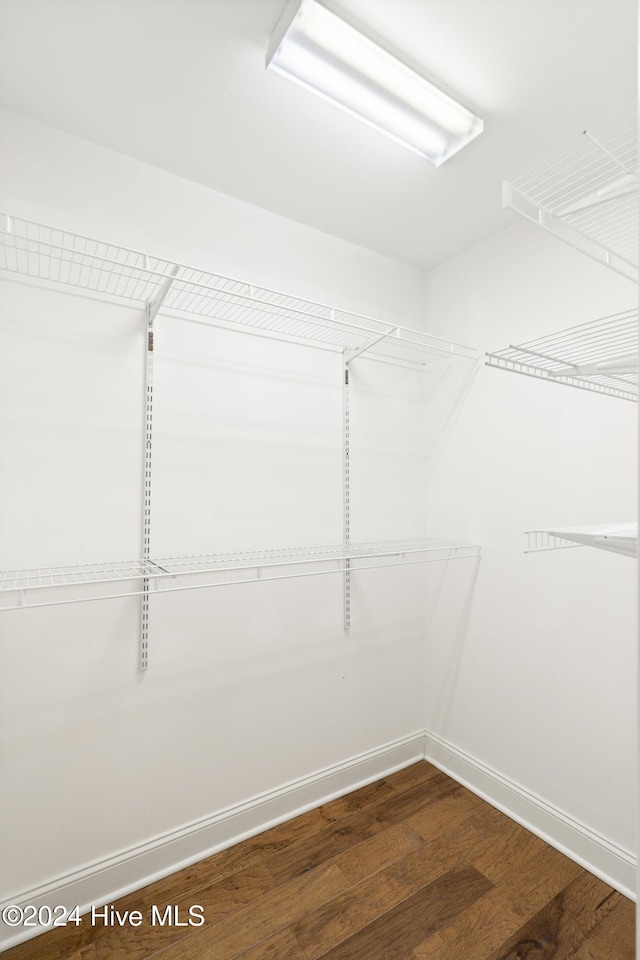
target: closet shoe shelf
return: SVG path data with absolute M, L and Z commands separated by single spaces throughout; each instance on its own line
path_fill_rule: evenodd
M 24 606 L 38 607 L 144 594 L 145 589 L 132 583 L 148 581 L 148 591 L 158 593 L 271 580 L 279 580 L 336 573 L 355 572 L 360 570 L 479 556 L 479 545 L 429 539 L 340 545 L 178 557 L 17 569 L 0 573 L 0 611 Z M 125 589 L 127 582 L 133 585 Z

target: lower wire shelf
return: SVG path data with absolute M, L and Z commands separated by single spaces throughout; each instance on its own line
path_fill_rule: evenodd
M 637 557 L 638 523 L 616 523 L 558 528 L 527 531 L 528 544 L 526 552 L 537 552 L 583 546 L 589 546 L 631 557 Z
M 393 566 L 480 556 L 480 545 L 431 539 L 397 541 L 282 549 L 231 554 L 214 554 L 15 569 L 0 573 L 0 610 L 39 607 L 167 592 L 270 580 L 280 580 Z

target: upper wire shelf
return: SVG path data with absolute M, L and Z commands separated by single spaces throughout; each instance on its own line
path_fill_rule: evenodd
M 581 137 L 516 180 L 503 186 L 504 205 L 512 209 L 608 267 L 637 282 L 638 276 L 638 128 L 637 109 L 634 105 L 593 131 L 584 131 Z
M 487 365 L 628 400 L 637 401 L 638 385 L 638 310 L 634 309 L 609 316 L 495 352 L 487 354 Z
M 246 552 L 234 554 L 217 554 L 16 569 L 0 572 L 0 610 L 56 605 L 109 598 L 141 595 L 147 589 L 158 593 L 250 582 L 287 579 L 375 568 L 479 556 L 479 545 L 431 539 L 323 546 Z M 125 589 L 124 585 L 133 581 L 140 583 Z
M 435 357 L 477 358 L 476 350 L 422 332 L 274 291 L 248 283 L 154 257 L 118 246 L 4 214 L 0 214 L 0 270 L 14 273 L 140 304 L 151 304 L 162 296 L 161 312 L 215 325 L 241 329 L 277 338 L 304 342 L 345 354 L 347 362 L 362 354 L 381 360 L 424 366 Z

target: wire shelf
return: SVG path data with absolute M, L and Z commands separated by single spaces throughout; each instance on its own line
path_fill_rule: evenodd
M 595 131 L 585 131 L 580 138 L 512 183 L 505 183 L 503 190 L 504 205 L 512 209 L 612 269 L 637 282 L 638 278 L 638 131 L 637 108 L 634 104 Z
M 514 372 L 623 399 L 637 401 L 638 383 L 638 310 L 634 309 L 563 330 L 556 333 L 488 354 L 487 365 Z
M 248 283 L 157 258 L 111 244 L 7 215 L 0 214 L 0 270 L 140 304 L 152 303 L 164 291 L 161 312 L 214 325 L 237 328 L 281 339 L 293 339 L 340 352 L 346 351 L 347 361 L 361 354 L 387 361 L 425 365 L 436 357 L 477 358 L 475 350 L 428 334 L 271 290 Z
M 527 531 L 527 547 L 525 553 L 589 546 L 635 558 L 637 555 L 638 523 L 617 523 Z
M 480 556 L 479 545 L 431 539 L 416 540 L 295 548 L 227 554 L 215 554 L 128 561 L 51 566 L 10 570 L 0 573 L 1 610 L 55 605 L 109 598 L 141 595 L 145 591 L 141 582 L 148 582 L 148 589 L 159 593 L 251 582 L 287 579 L 332 573 L 344 573 L 348 565 L 349 571 Z M 132 581 L 141 581 L 140 585 L 125 590 L 122 585 Z M 98 585 L 107 586 L 96 593 L 91 588 Z

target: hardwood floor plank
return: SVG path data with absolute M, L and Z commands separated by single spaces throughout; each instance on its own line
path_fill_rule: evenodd
M 357 883 L 393 862 L 422 847 L 425 843 L 417 833 L 404 824 L 399 824 L 337 856 L 334 861 L 352 884 Z
M 301 917 L 324 902 L 336 896 L 348 887 L 348 882 L 336 865 L 328 864 L 317 868 L 284 884 L 254 903 L 237 911 L 219 922 L 199 928 L 196 933 L 162 951 L 162 960 L 230 960 L 286 927 L 290 927 Z
M 259 899 L 274 887 L 273 879 L 265 867 L 250 867 L 195 893 L 188 892 L 175 901 L 181 919 L 188 918 L 189 907 L 196 904 L 203 908 L 205 923 L 209 925 Z M 146 913 L 145 922 L 141 927 L 133 928 L 128 926 L 111 928 L 95 941 L 94 960 L 142 960 L 155 952 L 194 934 L 194 928 L 164 925 L 151 925 L 149 921 L 150 909 Z M 157 904 L 162 915 L 165 905 L 165 900 Z
M 141 910 L 146 921 L 142 927 L 91 925 L 61 928 L 6 952 L 7 960 L 178 960 L 413 960 L 633 960 L 634 906 L 539 839 L 432 766 L 420 762 L 252 838 L 114 902 L 117 910 Z M 201 904 L 206 911 L 204 927 L 150 926 L 151 905 L 177 904 L 183 921 L 190 905 Z M 467 878 L 457 885 L 463 899 L 456 899 L 452 876 Z M 471 897 L 471 871 L 477 884 Z
M 385 780 L 379 780 L 344 796 L 324 804 L 318 808 L 318 812 L 327 823 L 333 823 L 360 811 L 366 807 L 370 807 L 380 801 L 396 793 Z
M 541 850 L 536 850 L 501 876 L 500 880 L 488 894 L 462 914 L 451 924 L 417 947 L 414 952 L 417 960 L 449 960 L 453 957 L 463 957 L 467 960 L 484 960 L 519 929 L 522 924 L 536 913 L 551 899 L 583 872 L 582 868 L 551 847 L 546 846 Z M 495 847 L 514 848 L 510 838 L 506 843 L 503 838 Z
M 322 955 L 323 960 L 409 960 L 414 946 L 430 934 L 448 923 L 470 904 L 477 901 L 491 886 L 490 882 L 471 866 L 450 871 L 432 882 L 350 938 Z
M 95 944 L 90 944 L 78 950 L 71 953 L 64 953 L 64 960 L 95 960 Z M 32 955 L 32 960 L 36 958 L 40 960 L 40 953 L 36 953 Z
M 307 960 L 306 956 L 297 942 L 294 935 L 290 929 L 284 929 L 260 942 L 246 951 L 236 956 L 235 960 Z
M 386 776 L 383 782 L 392 788 L 395 792 L 404 792 L 413 787 L 421 784 L 427 782 L 435 776 L 442 775 L 440 770 L 426 761 L 422 760 L 400 770 Z
M 324 822 L 322 826 L 315 830 L 313 837 L 309 835 L 290 840 L 286 845 L 272 845 L 268 839 L 261 845 L 260 860 L 270 868 L 275 877 L 287 879 L 331 859 L 340 853 L 381 833 L 391 824 L 399 821 L 406 803 L 412 808 L 421 800 L 412 794 L 406 797 L 394 790 L 383 780 L 364 787 L 353 793 L 321 806 L 317 811 Z M 445 787 L 438 785 L 437 790 L 442 791 Z M 446 789 L 453 789 L 452 783 Z
M 393 864 L 352 887 L 305 916 L 293 926 L 294 933 L 310 959 L 313 960 L 351 936 L 439 877 L 462 863 L 468 863 L 474 854 L 485 845 L 497 843 L 504 826 L 501 821 L 497 830 L 484 815 L 479 821 L 472 819 L 461 824 Z
M 318 809 L 314 809 L 221 851 L 184 869 L 114 902 L 119 908 L 142 909 L 154 903 L 175 901 L 183 895 L 186 888 L 192 893 L 247 868 L 261 863 L 266 852 L 284 848 L 293 843 L 305 840 L 326 827 L 326 822 Z
M 26 941 L 11 948 L 2 955 L 3 960 L 32 960 L 36 957 L 40 960 L 62 960 L 84 958 L 83 949 L 86 953 L 86 957 L 93 960 L 93 956 L 90 951 L 93 947 L 92 941 L 95 937 L 95 931 L 86 925 L 77 928 L 73 926 L 55 928 L 34 939 Z
M 149 911 L 152 904 L 166 904 L 181 901 L 187 890 L 192 902 L 197 902 L 196 894 L 201 889 L 251 867 L 260 866 L 266 854 L 282 849 L 295 842 L 302 841 L 328 826 L 327 822 L 317 808 L 302 815 L 226 849 L 114 901 L 113 906 L 121 912 L 125 910 L 140 910 L 144 913 Z M 81 927 L 70 926 L 57 928 L 37 938 L 39 960 L 66 960 L 72 953 L 92 942 L 96 942 L 112 930 L 99 923 L 92 928 L 85 919 Z M 33 940 L 17 946 L 7 953 L 7 960 L 33 960 Z
M 402 789 L 399 779 L 394 790 L 384 779 L 335 800 L 213 855 L 113 902 L 115 909 L 150 911 L 151 905 L 181 902 L 187 889 L 192 902 L 197 902 L 197 892 L 244 870 L 271 864 L 274 886 L 310 869 L 317 863 L 324 861 L 381 832 L 388 824 L 384 818 L 376 819 L 377 804 L 390 798 L 392 807 Z M 113 933 L 112 929 L 103 927 L 100 923 L 92 927 L 85 922 L 82 927 L 58 928 L 38 938 L 39 960 L 58 960 L 83 947 Z M 13 948 L 8 960 L 33 960 L 33 947 L 26 943 Z M 402 771 L 407 787 L 417 781 L 428 780 L 440 772 L 429 768 L 423 772 L 409 776 Z M 408 802 L 413 805 L 416 801 L 413 796 Z
M 382 833 L 392 824 L 373 809 L 366 808 L 333 824 L 329 824 L 323 829 L 310 838 L 264 854 L 262 861 L 277 882 L 284 882 L 289 879 L 303 874 L 348 850 Z
M 465 789 L 448 777 L 437 771 L 435 775 L 425 782 L 396 795 L 381 800 L 376 806 L 377 814 L 392 824 L 397 824 L 438 803 L 444 798 L 461 792 Z
M 499 847 L 487 849 L 478 853 L 473 862 L 477 869 L 496 884 L 502 883 L 505 879 L 510 877 L 526 862 L 535 861 L 535 858 L 550 848 L 544 841 L 507 817 L 501 814 L 508 821 L 515 826 L 501 843 Z
M 407 825 L 425 840 L 429 840 L 473 815 L 485 812 L 489 815 L 495 814 L 495 809 L 468 790 L 455 790 L 451 793 L 443 797 L 435 804 L 429 804 L 404 821 Z
M 574 955 L 571 960 L 634 960 L 635 954 L 635 904 L 627 898 L 622 897 L 608 916 L 586 936 L 585 941 Z
M 535 956 L 535 960 L 570 960 L 592 930 L 611 913 L 623 897 L 602 881 L 583 871 L 577 878 L 552 899 L 485 960 L 520 960 L 529 953 Z

